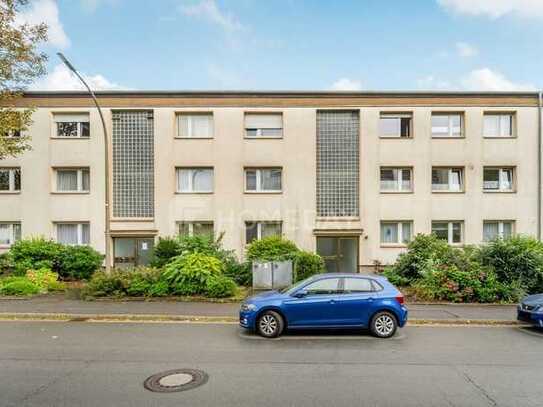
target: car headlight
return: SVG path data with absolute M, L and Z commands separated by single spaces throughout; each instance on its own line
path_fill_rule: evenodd
M 247 304 L 245 303 L 241 305 L 241 311 L 246 311 L 244 312 L 251 311 L 255 311 L 257 307 L 256 306 L 255 304 L 250 304 L 252 303 Z

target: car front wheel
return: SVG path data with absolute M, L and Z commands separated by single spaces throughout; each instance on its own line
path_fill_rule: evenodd
M 268 338 L 273 338 L 278 337 L 282 333 L 284 326 L 284 322 L 282 317 L 277 312 L 273 311 L 265 311 L 258 319 L 256 328 L 258 333 L 262 336 Z
M 395 316 L 391 313 L 386 311 L 382 311 L 374 315 L 371 321 L 370 327 L 372 334 L 380 338 L 388 338 L 392 337 L 395 333 L 397 329 L 397 322 Z

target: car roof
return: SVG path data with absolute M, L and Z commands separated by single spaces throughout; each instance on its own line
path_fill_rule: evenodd
M 368 278 L 376 280 L 386 280 L 386 277 L 377 275 L 370 274 L 348 273 L 324 273 L 320 274 L 317 274 L 313 276 L 314 279 L 327 278 L 327 277 L 344 278 Z

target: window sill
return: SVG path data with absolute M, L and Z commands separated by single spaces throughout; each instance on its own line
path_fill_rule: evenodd
M 256 137 L 252 137 L 244 136 L 244 139 L 247 140 L 280 140 L 284 138 L 285 137 L 272 137 L 268 136 Z
M 415 138 L 413 137 L 393 137 L 379 136 L 379 139 L 390 140 L 412 140 Z
M 0 191 L 0 194 L 3 195 L 17 195 L 21 194 L 21 193 L 20 189 L 19 191 Z
M 275 195 L 279 195 L 283 193 L 283 191 L 244 191 L 245 194 L 252 195 L 270 195 L 268 194 Z
M 464 136 L 448 137 L 450 136 L 431 136 L 432 139 L 447 140 L 445 139 L 459 140 L 466 139 L 466 137 Z
M 503 139 L 508 140 L 513 139 L 517 139 L 517 136 L 506 136 L 508 137 L 500 136 L 484 136 L 483 134 L 483 139 Z
M 174 137 L 174 139 L 181 140 L 212 140 L 215 138 L 213 137 Z
M 412 190 L 408 191 L 380 191 L 380 194 L 412 194 L 415 192 Z
M 52 191 L 51 194 L 54 195 L 89 195 L 90 193 L 90 191 Z
M 51 139 L 58 140 L 90 140 L 90 137 L 51 137 Z
M 497 190 L 483 190 L 483 193 L 494 194 L 514 194 L 518 191 L 514 190 L 503 190 L 505 191 Z
M 180 195 L 211 195 L 215 192 L 211 191 L 176 191 L 175 194 Z
M 394 244 L 385 244 L 381 243 L 380 246 L 382 248 L 406 248 L 407 246 L 407 244 L 402 244 L 398 243 Z
M 436 191 L 432 190 L 432 194 L 465 194 L 465 191 Z

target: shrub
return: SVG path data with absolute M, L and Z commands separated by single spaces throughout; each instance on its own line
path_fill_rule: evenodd
M 92 297 L 114 296 L 117 297 L 125 295 L 125 291 L 124 287 L 122 274 L 123 272 L 115 270 L 111 270 L 109 274 L 102 271 L 95 272 L 90 280 L 84 288 L 83 287 L 82 294 L 83 298 Z
M 187 295 L 202 294 L 206 292 L 206 286 L 207 280 L 210 276 L 223 274 L 224 270 L 224 264 L 218 258 L 199 252 L 178 256 L 168 263 L 164 269 L 162 277 L 168 282 L 172 293 L 180 295 Z
M 10 252 L 8 252 L 0 254 L 0 277 L 1 275 L 5 275 L 12 274 L 15 270 L 15 264 L 11 255 Z
M 5 295 L 31 295 L 40 293 L 40 288 L 35 284 L 30 281 L 24 277 L 8 277 L 0 282 L 0 294 Z
M 290 259 L 298 252 L 298 248 L 292 241 L 285 239 L 280 236 L 269 236 L 259 240 L 255 240 L 247 246 L 246 257 L 248 261 L 276 261 Z
M 479 253 L 481 264 L 491 267 L 495 270 L 498 280 L 504 283 L 514 283 L 519 287 L 531 293 L 543 292 L 543 243 L 533 238 L 524 236 L 515 236 L 508 239 L 496 239 L 481 247 Z
M 160 237 L 158 241 L 153 250 L 153 253 L 150 265 L 152 267 L 160 268 L 167 264 L 171 259 L 181 254 L 181 246 L 179 241 L 177 238 L 167 237 L 161 238 Z
M 215 241 L 212 236 L 208 235 L 196 235 L 192 236 L 178 236 L 179 252 L 180 255 L 199 253 L 212 256 L 217 256 L 217 254 L 221 249 L 219 240 Z
M 48 268 L 55 272 L 60 272 L 60 257 L 63 246 L 51 240 L 47 240 L 43 238 L 32 238 L 17 241 L 11 246 L 10 255 L 14 263 L 14 273 L 18 275 L 24 275 L 28 269 L 35 269 Z
M 129 296 L 162 296 L 168 294 L 163 289 L 164 284 L 161 280 L 161 271 L 157 269 L 144 267 L 136 267 L 138 268 L 120 269 L 111 270 L 109 274 L 101 271 L 94 273 L 91 279 L 83 291 L 83 297 L 95 297 L 112 296 L 116 297 Z
M 208 297 L 217 298 L 231 297 L 236 293 L 237 287 L 235 282 L 230 278 L 226 276 L 222 275 L 212 275 L 207 278 L 206 283 L 206 294 Z
M 96 270 L 101 267 L 103 259 L 102 255 L 90 246 L 62 246 L 59 258 L 59 275 L 65 279 L 89 279 Z
M 58 281 L 58 274 L 46 268 L 42 268 L 38 270 L 28 270 L 25 275 L 25 277 L 39 288 L 41 292 L 55 291 L 64 290 L 64 285 Z
M 304 251 L 300 251 L 295 254 L 293 259 L 294 267 L 294 273 L 295 281 L 300 281 L 309 277 L 315 274 L 321 273 L 325 272 L 325 265 L 324 261 L 320 255 L 309 252 Z

